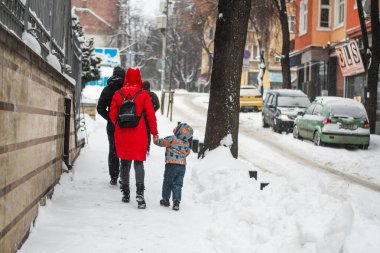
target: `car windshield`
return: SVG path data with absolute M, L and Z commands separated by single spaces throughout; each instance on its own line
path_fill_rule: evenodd
M 240 91 L 240 96 L 261 96 L 261 93 L 257 90 L 259 89 L 253 88 L 241 88 Z
M 308 98 L 304 96 L 279 96 L 278 99 L 278 106 L 281 107 L 298 107 L 305 108 L 309 106 L 311 104 Z
M 352 117 L 357 119 L 364 118 L 362 117 L 366 115 L 364 108 L 359 107 L 359 106 L 347 104 L 331 104 L 330 107 L 331 113 L 333 117 Z

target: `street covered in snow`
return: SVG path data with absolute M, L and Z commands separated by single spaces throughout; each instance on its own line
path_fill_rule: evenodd
M 343 253 L 379 252 L 380 248 L 380 177 L 379 173 L 380 149 L 380 137 L 372 135 L 369 149 L 365 150 L 336 147 L 317 147 L 311 142 L 293 139 L 291 134 L 279 134 L 261 127 L 261 113 L 240 113 L 239 159 L 233 159 L 227 146 L 231 143 L 228 138 L 224 139 L 221 147 L 207 153 L 204 159 L 198 160 L 195 152 L 189 155 L 180 211 L 176 212 L 159 204 L 164 168 L 164 149 L 152 145 L 151 152 L 145 164 L 147 210 L 138 210 L 135 200 L 135 187 L 131 188 L 131 203 L 122 203 L 119 187 L 109 185 L 108 167 L 107 163 L 108 145 L 105 128 L 107 123 L 97 115 L 96 122 L 86 116 L 88 143 L 74 165 L 74 171 L 63 175 L 59 185 L 55 187 L 53 198 L 43 207 L 39 207 L 39 214 L 28 239 L 19 252 L 227 252 L 241 252 L 292 253 L 296 252 Z M 195 128 L 195 138 L 203 140 L 207 111 L 208 95 L 183 92 L 179 91 L 175 94 L 173 123 L 157 112 L 160 138 L 170 134 L 178 121 L 185 121 Z M 257 180 L 250 178 L 248 171 L 258 172 Z M 260 191 L 260 183 L 270 184 Z

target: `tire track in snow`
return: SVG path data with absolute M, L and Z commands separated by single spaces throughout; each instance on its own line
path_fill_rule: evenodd
M 341 178 L 349 182 L 354 183 L 377 192 L 380 192 L 380 185 L 358 177 L 342 172 L 331 167 L 306 158 L 291 150 L 287 147 L 282 146 L 275 142 L 269 137 L 259 132 L 255 131 L 240 123 L 239 130 L 239 134 L 243 134 L 250 138 L 253 138 L 257 141 L 277 151 L 277 153 L 299 164 L 308 168 L 329 173 Z M 182 97 L 182 103 L 188 108 L 178 107 L 173 110 L 178 112 L 173 115 L 181 115 L 181 117 L 185 117 L 189 122 L 193 122 L 195 127 L 199 129 L 201 127 L 205 128 L 205 122 L 198 119 L 200 118 L 204 118 L 207 113 L 207 109 L 192 102 L 192 100 L 196 94 L 176 94 L 177 98 Z M 239 152 L 239 156 L 255 165 L 263 170 L 271 172 L 269 168 L 270 164 L 268 161 L 263 160 L 259 163 L 256 158 L 252 159 L 244 152 Z M 243 146 L 238 150 L 245 150 L 248 146 Z M 203 116 L 196 118 L 196 114 Z

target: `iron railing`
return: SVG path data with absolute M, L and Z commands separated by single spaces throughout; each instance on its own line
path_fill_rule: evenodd
M 37 40 L 41 47 L 41 56 L 45 59 L 50 54 L 55 55 L 61 63 L 62 69 L 62 73 L 66 73 L 76 80 L 80 87 L 80 74 L 77 73 L 80 69 L 81 54 L 79 41 L 72 32 L 71 21 L 71 0 L 0 0 L 0 22 L 12 32 L 21 38 L 24 31 L 33 35 Z M 75 70 L 74 74 L 71 70 Z

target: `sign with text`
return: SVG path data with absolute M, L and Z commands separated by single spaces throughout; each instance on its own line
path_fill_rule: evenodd
M 119 66 L 121 62 L 120 60 L 120 56 L 118 48 L 102 48 L 98 47 L 100 48 L 95 48 L 95 55 L 101 58 L 102 60 L 101 65 L 103 65 L 113 67 Z
M 342 73 L 343 76 L 350 76 L 362 73 L 365 71 L 364 68 L 363 63 L 357 43 L 353 40 L 349 41 L 349 42 L 342 46 L 336 47 L 336 53 L 338 60 Z

